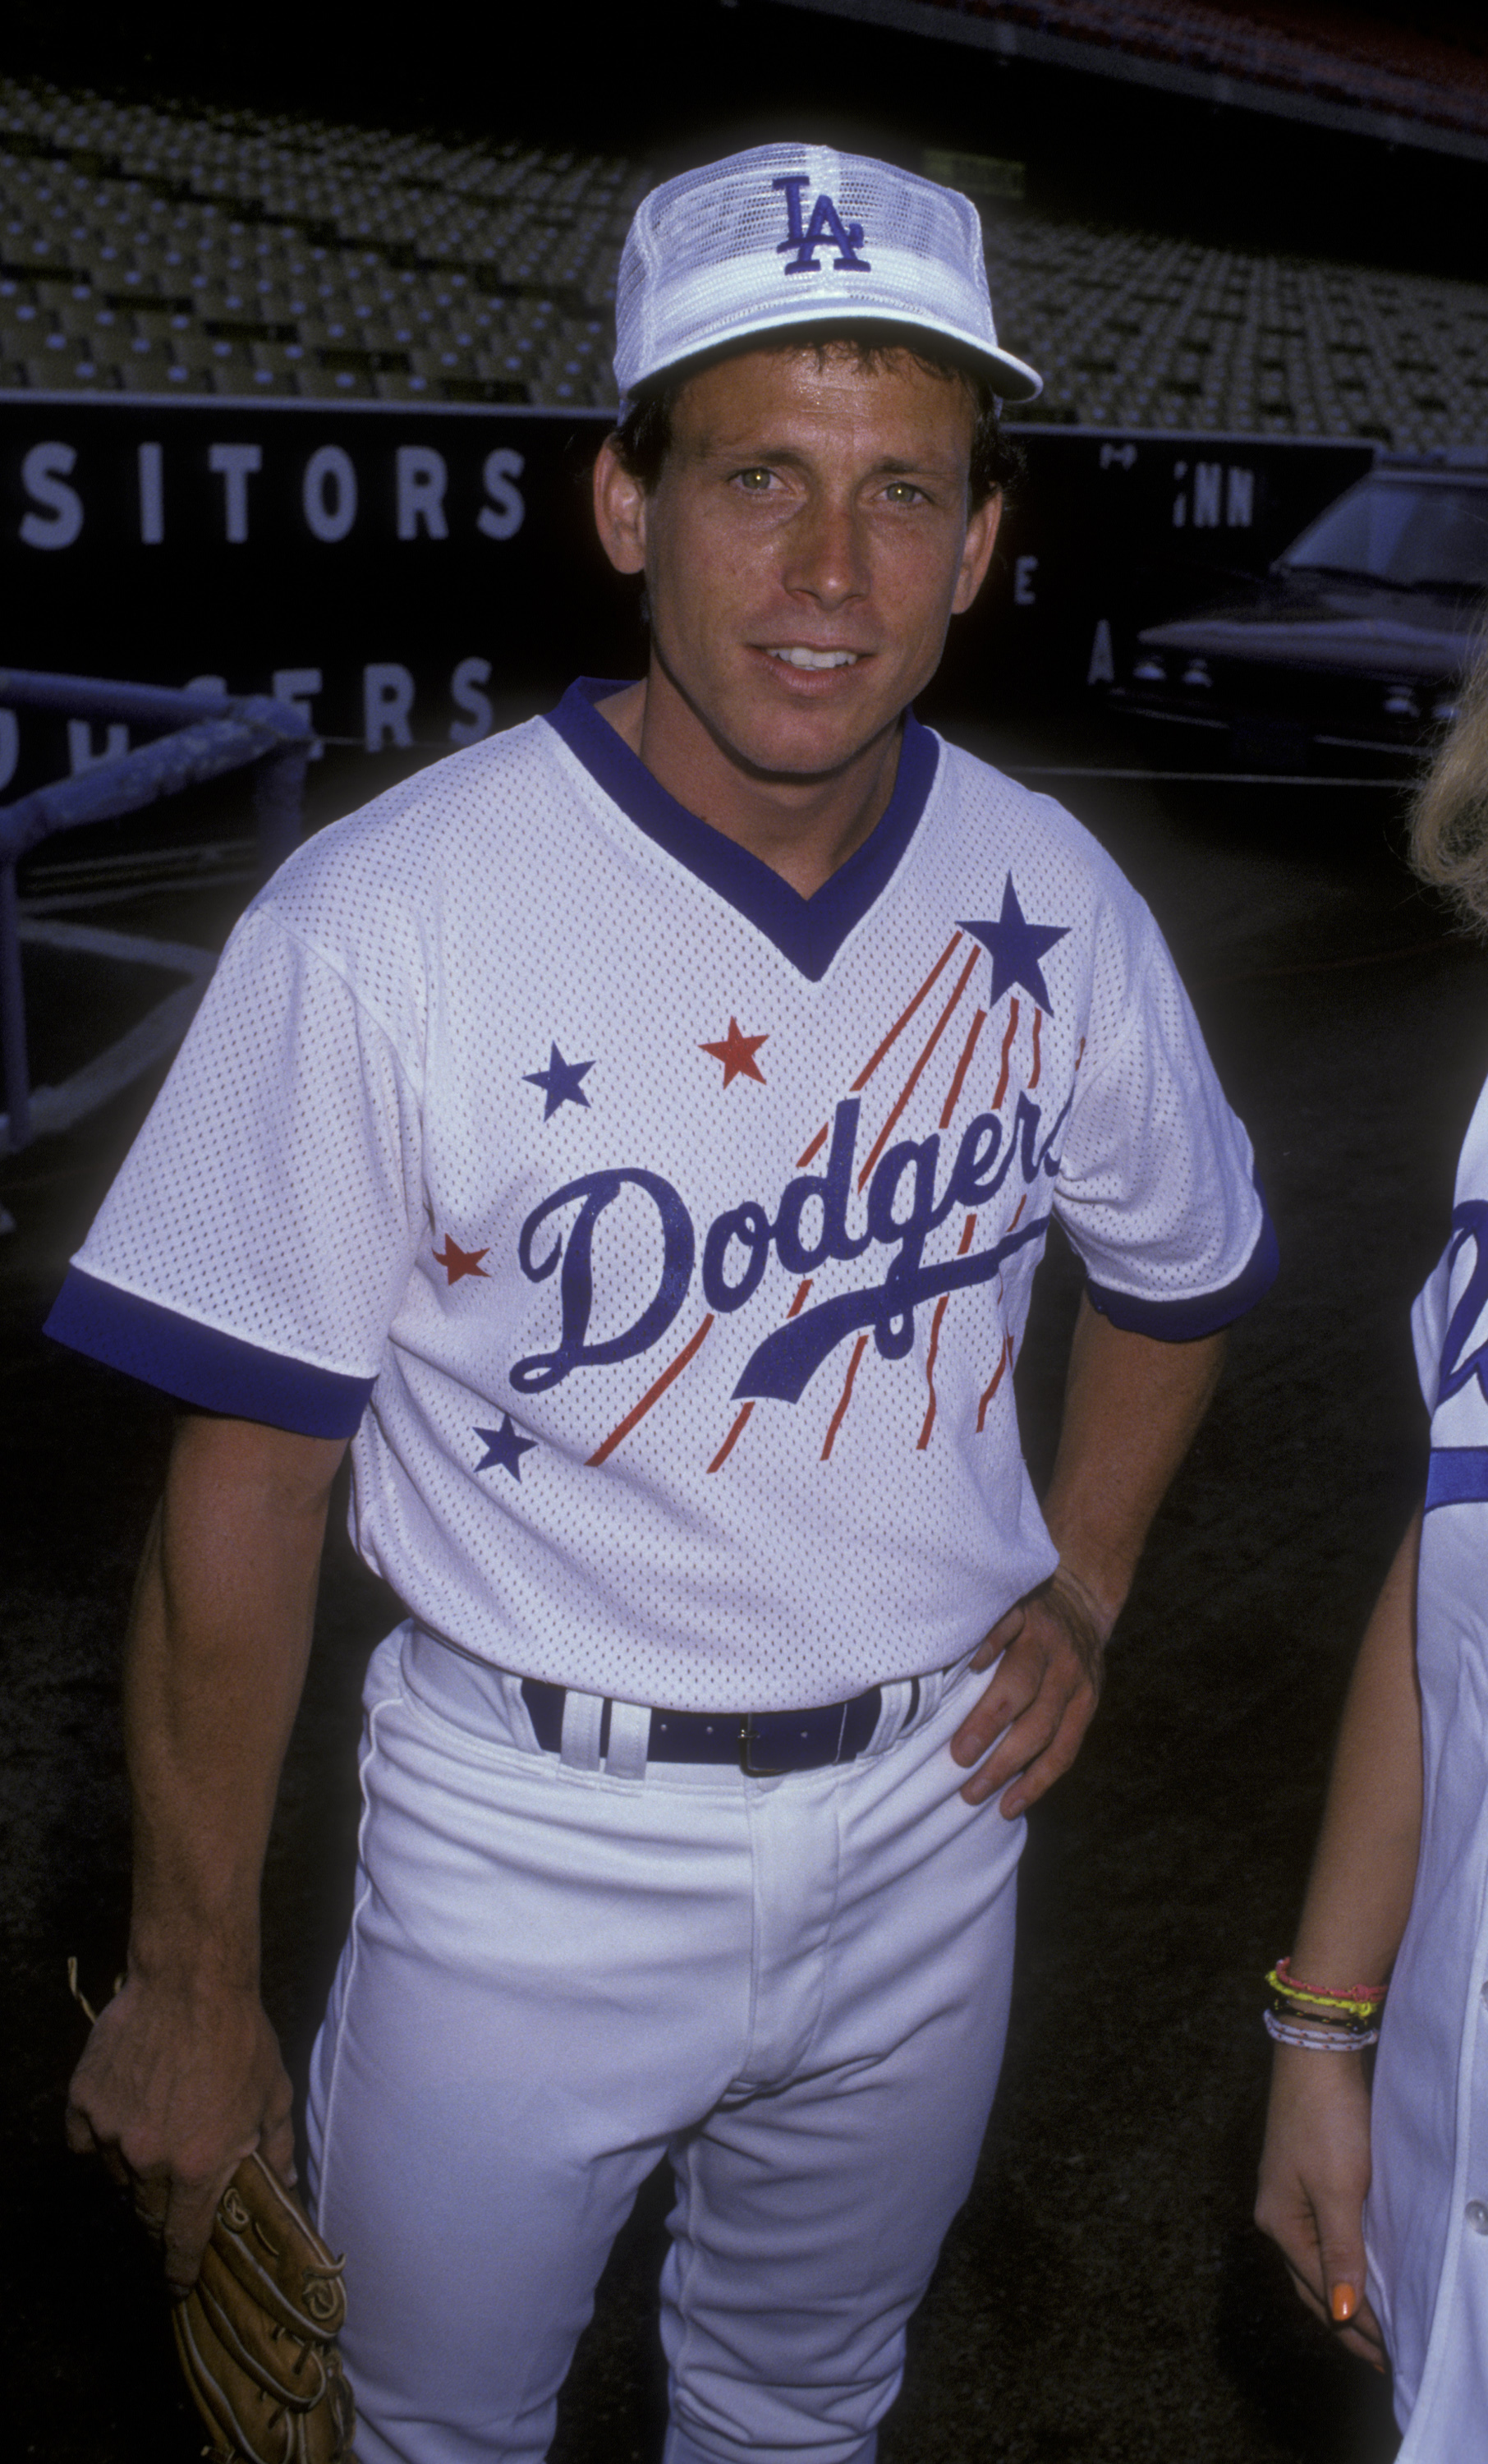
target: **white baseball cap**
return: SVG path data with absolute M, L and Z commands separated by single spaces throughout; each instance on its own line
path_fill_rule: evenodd
M 1041 377 L 997 344 L 977 211 L 965 195 L 876 160 L 816 145 L 783 143 L 756 147 L 680 175 L 646 194 L 634 213 L 618 274 L 615 373 L 623 396 L 669 367 L 721 345 L 803 324 L 862 319 L 917 328 L 954 342 L 987 365 L 1002 399 L 1027 402 L 1041 392 Z

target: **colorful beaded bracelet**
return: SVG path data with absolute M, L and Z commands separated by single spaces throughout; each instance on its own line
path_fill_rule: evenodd
M 1340 1989 L 1312 1987 L 1291 1975 L 1289 1958 L 1280 1958 L 1264 1981 L 1279 1994 L 1294 2002 L 1313 2005 L 1323 2011 L 1355 2014 L 1367 2019 L 1380 2010 L 1386 1998 L 1387 1988 L 1359 1985 Z

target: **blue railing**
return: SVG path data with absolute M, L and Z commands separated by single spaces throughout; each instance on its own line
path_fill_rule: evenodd
M 80 717 L 131 722 L 172 731 L 132 751 L 98 761 L 74 778 L 42 786 L 0 809 L 0 1043 L 3 1046 L 9 1151 L 21 1150 L 33 1134 L 21 963 L 16 863 L 46 838 L 61 831 L 140 810 L 168 795 L 244 766 L 254 767 L 253 797 L 261 871 L 267 876 L 299 841 L 306 763 L 317 739 L 301 711 L 274 699 L 177 692 L 122 682 L 0 669 L 0 708 L 50 709 Z

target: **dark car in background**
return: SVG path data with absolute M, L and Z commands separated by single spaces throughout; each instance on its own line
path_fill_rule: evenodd
M 1266 577 L 1247 579 L 1216 605 L 1140 631 L 1128 676 L 1111 687 L 1112 703 L 1142 719 L 1202 733 L 1237 771 L 1318 772 L 1366 757 L 1416 757 L 1455 714 L 1456 694 L 1488 609 L 1488 461 L 1384 461 L 1324 511 L 1273 563 Z

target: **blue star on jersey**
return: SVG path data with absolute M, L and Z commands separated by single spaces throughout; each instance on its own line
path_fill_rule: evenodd
M 475 1468 L 479 1472 L 500 1466 L 520 1483 L 521 1478 L 521 1457 L 536 1447 L 537 1441 L 523 1440 L 517 1433 L 510 1415 L 505 1414 L 499 1429 L 475 1428 L 474 1433 L 485 1444 L 487 1452 Z
M 550 1060 L 546 1069 L 524 1074 L 523 1083 L 530 1083 L 543 1089 L 545 1097 L 543 1119 L 548 1120 L 567 1102 L 588 1109 L 589 1100 L 580 1084 L 595 1065 L 592 1060 L 580 1064 L 565 1062 L 555 1041 L 550 1047 Z
M 1052 1015 L 1054 1006 L 1039 960 L 1065 935 L 1070 928 L 1030 924 L 1023 914 L 1009 872 L 1006 877 L 1000 916 L 998 921 L 957 919 L 961 929 L 973 935 L 989 952 L 992 958 L 992 981 L 989 1006 L 994 1008 L 1002 995 L 1019 985 L 1028 991 L 1043 1011 Z

